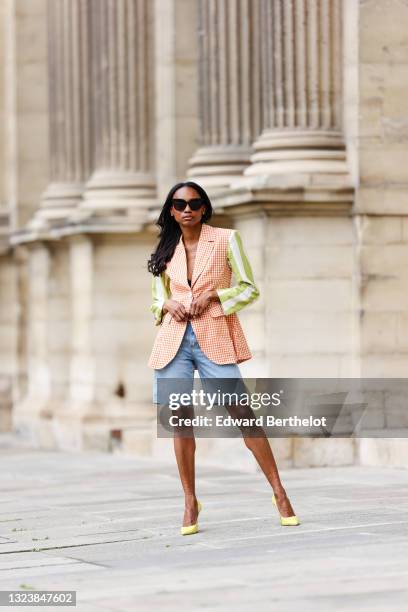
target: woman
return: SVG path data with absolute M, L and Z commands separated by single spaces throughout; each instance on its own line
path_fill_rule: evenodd
M 259 297 L 259 292 L 255 284 L 252 271 L 238 231 L 210 226 L 206 222 L 212 217 L 212 207 L 208 196 L 203 188 L 193 181 L 177 183 L 169 192 L 157 222 L 161 230 L 157 247 L 148 263 L 148 270 L 153 274 L 151 310 L 154 314 L 156 325 L 160 325 L 148 363 L 149 367 L 154 368 L 153 402 L 157 403 L 157 382 L 159 378 L 182 378 L 193 380 L 195 367 L 201 378 L 241 378 L 238 364 L 252 357 L 236 313 Z M 186 535 L 198 532 L 198 514 L 201 509 L 195 490 L 195 439 L 193 433 L 189 438 L 174 436 L 174 447 L 180 476 L 185 496 L 185 510 L 181 534 Z M 265 434 L 261 437 L 244 436 L 245 445 L 252 451 L 274 492 L 272 499 L 279 511 L 282 525 L 295 525 L 299 523 L 281 482 L 273 454 Z M 230 287 L 232 271 L 238 283 Z

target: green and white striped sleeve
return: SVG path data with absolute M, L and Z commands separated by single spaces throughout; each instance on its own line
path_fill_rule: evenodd
M 239 231 L 234 229 L 229 239 L 227 251 L 227 256 L 229 264 L 233 272 L 237 282 L 235 286 L 227 288 L 218 289 L 217 291 L 225 316 L 236 312 L 248 305 L 259 297 L 259 291 L 255 284 L 252 270 L 244 249 Z
M 153 276 L 152 279 L 151 291 L 152 295 L 152 303 L 150 309 L 153 313 L 155 317 L 155 326 L 162 324 L 163 313 L 162 309 L 165 301 L 170 298 L 170 280 L 164 271 L 158 276 Z

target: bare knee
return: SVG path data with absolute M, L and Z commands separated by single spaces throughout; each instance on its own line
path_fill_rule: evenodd
M 254 438 L 246 431 L 242 431 L 244 442 L 246 446 L 249 450 L 253 451 L 254 447 Z
M 253 452 L 254 452 L 255 448 L 259 448 L 260 443 L 262 443 L 260 439 L 266 439 L 266 435 L 262 428 L 257 428 L 255 429 L 251 427 L 249 430 L 243 430 L 242 432 L 244 441 L 247 448 Z

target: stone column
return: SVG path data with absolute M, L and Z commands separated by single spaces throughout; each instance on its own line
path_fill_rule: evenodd
M 151 209 L 151 219 L 155 222 L 161 209 L 160 202 L 164 202 L 170 187 L 184 178 L 189 159 L 197 148 L 198 116 L 198 36 L 196 24 L 198 19 L 198 2 L 189 0 L 151 0 L 154 5 L 155 77 L 154 95 L 155 113 L 155 174 L 157 182 L 157 209 Z M 166 28 L 162 27 L 166 22 Z
M 244 172 L 244 178 L 231 186 L 259 185 L 269 177 L 279 178 L 286 174 L 287 179 L 298 186 L 308 184 L 313 173 L 315 183 L 322 175 L 340 183 L 347 172 L 345 147 L 342 130 L 342 0 L 261 0 L 262 37 L 262 77 L 264 121 L 264 129 L 254 144 L 255 153 L 251 156 L 251 164 Z
M 6 173 L 9 168 L 6 168 L 6 157 L 5 152 L 7 149 L 7 140 L 4 128 L 7 120 L 7 89 L 6 85 L 7 63 L 9 53 L 7 43 L 4 34 L 6 31 L 6 22 L 7 12 L 4 3 L 0 4 L 0 27 L 3 34 L 0 39 L 0 120 L 1 124 L 0 135 L 0 255 L 8 250 L 9 218 L 9 210 L 6 204 L 8 197 L 6 182 Z
M 92 5 L 92 80 L 95 160 L 94 171 L 87 184 L 81 208 L 81 216 L 96 218 L 108 217 L 112 228 L 113 223 L 128 224 L 130 219 L 137 223 L 145 221 L 147 207 L 154 203 L 155 194 L 153 137 L 154 117 L 153 93 L 152 89 L 154 72 L 152 53 L 152 3 L 147 0 L 93 0 Z
M 235 177 L 240 176 L 249 162 L 253 142 L 262 129 L 262 115 L 260 89 L 260 0 L 199 0 L 199 87 L 200 147 L 190 160 L 188 177 L 200 183 L 213 194 L 226 188 Z
M 35 228 L 63 223 L 79 202 L 84 188 L 84 183 L 90 174 L 92 161 L 91 150 L 89 83 L 90 72 L 89 35 L 89 0 L 48 0 L 48 62 L 49 84 L 49 165 L 50 182 L 42 198 L 42 205 L 29 225 Z

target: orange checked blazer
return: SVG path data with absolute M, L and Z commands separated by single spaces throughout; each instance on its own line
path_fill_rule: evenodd
M 185 249 L 181 234 L 171 260 L 167 263 L 166 274 L 170 280 L 171 298 L 182 303 L 188 311 L 192 300 L 206 290 L 230 287 L 232 274 L 227 257 L 228 240 L 234 230 L 216 227 L 203 223 L 197 247 L 190 289 L 187 279 L 187 261 Z M 252 357 L 236 312 L 226 316 L 220 302 L 214 301 L 197 317 L 190 319 L 200 348 L 209 359 L 218 364 L 240 363 Z M 187 321 L 178 322 L 168 311 L 163 318 L 157 333 L 148 363 L 149 368 L 160 369 L 167 365 L 176 355 L 185 332 Z

